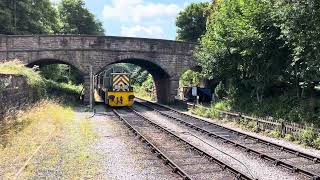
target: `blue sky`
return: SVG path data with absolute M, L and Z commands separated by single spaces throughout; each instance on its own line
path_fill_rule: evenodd
M 85 0 L 86 5 L 91 12 L 102 22 L 107 35 L 114 36 L 144 37 L 148 38 L 171 39 L 175 39 L 176 34 L 175 19 L 178 13 L 189 4 L 193 2 L 204 2 L 210 0 Z M 56 2 L 60 0 L 50 0 Z

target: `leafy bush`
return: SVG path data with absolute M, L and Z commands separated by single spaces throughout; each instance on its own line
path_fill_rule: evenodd
M 269 135 L 272 137 L 276 138 L 280 138 L 281 136 L 281 132 L 278 130 L 273 130 L 269 132 Z
M 198 86 L 200 83 L 200 73 L 192 71 L 193 70 L 188 70 L 184 73 L 183 73 L 179 81 L 179 83 L 180 87 L 187 86 Z
M 215 109 L 224 110 L 231 110 L 231 108 L 230 101 L 224 100 L 226 101 L 221 101 L 216 103 L 215 105 L 214 103 L 214 107 Z
M 153 78 L 151 74 L 149 74 L 147 80 L 142 83 L 142 87 L 146 90 L 144 91 L 151 92 L 152 92 L 154 88 L 154 83 Z
M 284 138 L 285 140 L 290 141 L 294 141 L 295 139 L 295 138 L 293 134 L 286 134 Z
M 300 142 L 308 146 L 312 146 L 313 144 L 314 139 L 316 139 L 316 134 L 311 128 L 307 128 L 309 129 L 306 129 L 298 133 Z
M 314 144 L 315 148 L 320 149 L 320 134 L 319 134 L 317 139 L 314 140 Z
M 221 80 L 220 82 L 215 89 L 215 95 L 220 99 L 222 99 L 224 96 L 225 98 L 226 92 L 223 82 L 222 84 Z

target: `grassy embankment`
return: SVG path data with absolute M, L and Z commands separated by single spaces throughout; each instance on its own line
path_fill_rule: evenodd
M 91 122 L 84 118 L 79 120 L 75 119 L 75 113 L 73 108 L 68 106 L 64 106 L 54 101 L 44 100 L 28 110 L 19 114 L 16 119 L 16 123 L 9 127 L 1 128 L 0 133 L 0 177 L 4 179 L 10 179 L 14 178 L 22 167 L 26 165 L 19 175 L 22 179 L 27 179 L 44 176 L 48 176 L 54 178 L 63 178 L 68 179 L 93 177 L 98 167 L 93 163 L 98 157 L 89 151 L 88 146 L 96 137 L 95 133 L 93 132 Z M 32 157 L 29 163 L 25 164 L 30 157 Z
M 155 97 L 152 97 L 152 94 L 146 90 L 143 86 L 139 86 L 135 85 L 133 87 L 134 91 L 134 95 L 139 98 L 142 98 L 150 101 L 154 101 L 155 99 Z
M 311 147 L 315 148 L 320 149 L 320 134 L 315 133 L 312 129 L 312 127 L 309 128 L 299 133 L 290 133 L 283 137 L 284 139 L 292 142 L 298 144 L 302 144 Z M 216 111 L 217 109 L 222 110 L 235 110 L 231 108 L 233 103 L 228 100 L 224 100 L 212 105 L 209 107 L 210 108 L 201 106 L 196 108 L 190 109 L 191 113 L 204 117 L 209 118 L 215 119 L 219 119 L 219 113 Z M 262 134 L 277 138 L 282 138 L 279 130 L 262 130 L 255 124 L 257 123 L 247 120 L 240 120 L 236 125 L 246 130 L 249 130 L 258 133 L 262 133 Z M 222 122 L 225 122 L 230 123 L 230 120 L 226 119 L 223 119 Z M 265 109 L 262 106 L 261 109 Z M 251 115 L 255 115 L 253 112 Z
M 36 177 L 43 177 L 52 176 L 53 179 L 60 178 L 68 179 L 81 178 L 89 178 L 94 176 L 97 169 L 96 165 L 92 163 L 97 157 L 88 150 L 88 146 L 96 137 L 89 120 L 84 118 L 75 117 L 75 109 L 71 106 L 63 105 L 61 102 L 50 100 L 51 95 L 47 95 L 48 90 L 59 89 L 62 93 L 66 92 L 66 96 L 78 93 L 79 88 L 66 84 L 59 84 L 43 79 L 39 74 L 31 69 L 27 68 L 17 61 L 0 64 L 0 73 L 9 74 L 17 74 L 25 76 L 29 85 L 36 88 L 43 97 L 37 104 L 18 113 L 10 123 L 2 124 L 0 128 L 0 179 L 12 179 L 18 175 L 23 179 L 30 179 Z
M 84 86 L 80 85 L 75 85 L 71 83 L 60 83 L 50 80 L 46 79 L 41 76 L 39 72 L 36 72 L 30 68 L 26 68 L 22 63 L 17 60 L 13 60 L 15 61 L 9 61 L 4 63 L 0 63 L 0 73 L 3 74 L 12 74 L 21 75 L 27 78 L 27 83 L 31 86 L 35 88 L 36 88 L 39 93 L 39 96 L 44 99 L 57 99 L 57 98 L 61 101 L 65 103 L 73 103 L 79 100 L 80 93 Z
M 18 175 L 24 179 L 28 179 L 36 177 L 41 177 L 52 176 L 53 179 L 60 178 L 69 179 L 80 178 L 88 178 L 93 177 L 97 168 L 93 162 L 97 157 L 89 152 L 88 145 L 97 137 L 93 131 L 90 121 L 84 118 L 75 117 L 75 110 L 68 101 L 74 99 L 74 96 L 80 93 L 81 87 L 70 84 L 62 83 L 57 83 L 43 78 L 39 73 L 27 68 L 17 60 L 0 64 L 0 73 L 7 74 L 15 74 L 25 76 L 29 85 L 37 89 L 41 98 L 39 102 L 32 107 L 29 107 L 19 113 L 14 117 L 7 117 L 11 120 L 1 124 L 0 129 L 0 179 L 12 179 Z M 52 100 L 59 95 L 64 95 L 58 100 Z M 68 102 L 69 105 L 64 105 L 63 102 Z M 19 170 L 22 170 L 19 175 Z

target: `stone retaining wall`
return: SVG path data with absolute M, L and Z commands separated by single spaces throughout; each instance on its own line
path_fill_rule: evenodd
M 0 122 L 4 121 L 5 117 L 13 117 L 18 111 L 23 109 L 34 103 L 38 100 L 37 94 L 35 89 L 31 87 L 27 84 L 27 80 L 24 76 L 18 75 L 0 74 Z

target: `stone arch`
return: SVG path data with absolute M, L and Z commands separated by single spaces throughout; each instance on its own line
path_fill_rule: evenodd
M 45 59 L 41 59 L 33 60 L 31 61 L 26 64 L 27 67 L 34 67 L 32 66 L 37 65 L 41 66 L 43 65 L 60 64 L 64 64 L 69 65 L 77 69 L 81 74 L 81 75 L 85 76 L 87 73 L 86 71 L 81 68 L 82 67 L 74 63 L 65 61 L 66 60 L 55 59 L 43 58 Z
M 198 45 L 194 43 L 167 40 L 138 38 L 119 37 L 101 36 L 79 35 L 33 35 L 19 36 L 0 35 L 0 62 L 9 59 L 18 58 L 26 64 L 44 63 L 53 62 L 61 62 L 72 65 L 85 74 L 84 85 L 86 89 L 85 94 L 85 101 L 89 103 L 90 91 L 89 93 L 90 81 L 90 76 L 91 66 L 94 74 L 98 72 L 101 68 L 108 64 L 127 61 L 129 63 L 138 63 L 138 60 L 144 60 L 150 62 L 153 68 L 155 65 L 164 71 L 167 76 L 160 76 L 158 72 L 148 69 L 153 72 L 155 78 L 158 83 L 159 94 L 164 93 L 159 100 L 164 103 L 173 101 L 179 86 L 179 79 L 184 69 L 194 66 L 195 62 L 193 54 Z
M 127 63 L 136 65 L 148 71 L 152 76 L 155 83 L 158 102 L 163 103 L 167 103 L 171 101 L 172 99 L 171 91 L 172 87 L 171 88 L 172 82 L 171 83 L 172 79 L 170 72 L 167 72 L 165 68 L 161 67 L 162 66 L 155 62 L 157 61 L 153 61 L 141 58 L 137 58 L 135 55 L 133 59 L 132 57 L 134 56 L 123 56 L 122 55 L 121 60 L 117 60 L 113 62 L 109 63 L 99 70 L 100 71 L 113 64 L 123 63 Z

